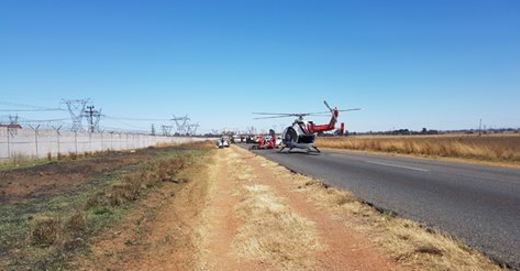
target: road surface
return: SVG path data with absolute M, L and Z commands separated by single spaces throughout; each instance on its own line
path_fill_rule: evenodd
M 396 212 L 401 216 L 415 220 L 434 228 L 447 232 L 498 261 L 520 270 L 520 170 L 460 163 L 410 158 L 406 157 L 352 152 L 326 151 L 320 154 L 293 153 L 289 154 L 272 151 L 256 151 L 256 152 L 297 172 L 318 178 L 331 185 L 349 190 L 362 199 L 379 207 Z

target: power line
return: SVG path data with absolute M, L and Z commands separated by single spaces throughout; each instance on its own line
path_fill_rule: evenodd
M 65 109 L 57 108 L 48 108 L 44 109 L 0 109 L 0 112 L 34 112 L 51 111 L 65 111 Z
M 46 110 L 52 109 L 53 110 L 65 110 L 61 108 L 54 108 L 42 106 L 33 105 L 16 103 L 1 101 L 0 100 L 0 104 L 9 106 L 18 107 L 27 107 L 35 109 Z
M 107 115 L 103 115 L 104 118 L 108 119 L 119 120 L 136 121 L 169 121 L 172 119 L 163 119 L 145 118 L 139 118 L 121 117 L 116 117 Z
M 143 129 L 143 127 L 136 126 L 131 124 L 126 123 L 126 122 L 114 119 L 112 120 L 118 123 L 122 124 L 128 127 L 139 129 Z

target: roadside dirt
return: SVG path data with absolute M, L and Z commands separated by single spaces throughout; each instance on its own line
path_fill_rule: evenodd
M 212 161 L 204 160 L 180 173 L 178 177 L 186 183 L 166 183 L 159 189 L 150 193 L 124 220 L 121 224 L 103 233 L 93 241 L 88 254 L 77 258 L 72 265 L 75 270 L 193 270 L 195 266 L 196 238 L 195 228 L 198 224 L 200 213 L 204 206 L 208 181 L 206 165 Z
M 108 152 L 97 154 L 91 157 L 81 158 L 72 162 L 68 157 L 65 161 L 56 161 L 43 165 L 27 168 L 6 170 L 0 171 L 0 203 L 10 204 L 19 202 L 30 199 L 41 198 L 47 198 L 56 195 L 66 193 L 89 181 L 93 178 L 101 176 L 126 167 L 138 164 L 165 150 L 160 148 L 147 149 L 139 150 L 129 156 L 127 152 Z
M 154 192 L 117 227 L 99 236 L 92 245 L 90 256 L 78 259 L 75 264 L 78 270 L 366 270 L 392 270 L 403 269 L 392 259 L 386 256 L 361 233 L 350 229 L 331 212 L 325 212 L 298 190 L 294 182 L 285 180 L 282 176 L 264 167 L 263 160 L 244 150 L 233 148 L 217 151 L 211 161 L 202 161 L 199 166 L 183 173 L 190 182 L 182 186 L 169 184 Z
M 297 184 L 278 174 L 262 159 L 244 150 L 234 147 L 227 155 L 228 163 L 236 178 L 235 187 L 239 187 L 247 193 L 236 193 L 242 204 L 235 209 L 246 225 L 238 228 L 238 232 L 234 245 L 239 258 L 245 258 L 254 262 L 267 263 L 268 269 L 281 270 L 397 270 L 399 266 L 391 259 L 387 257 L 372 243 L 363 235 L 346 227 L 334 214 L 320 209 L 303 194 L 298 189 Z M 254 209 L 246 215 L 240 216 L 243 209 Z M 265 212 L 253 210 L 263 208 L 270 210 Z M 268 223 L 272 215 L 272 223 Z

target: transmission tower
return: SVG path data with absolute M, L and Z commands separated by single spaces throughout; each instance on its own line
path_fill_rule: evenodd
M 82 120 L 86 105 L 90 100 L 88 99 L 76 99 L 72 100 L 63 100 L 63 103 L 65 103 L 69 112 L 72 122 L 72 130 L 77 132 L 78 131 L 82 130 Z
M 10 115 L 8 116 L 9 118 L 9 125 L 15 126 L 13 125 L 19 125 L 19 116 L 17 115 Z
M 162 125 L 163 136 L 171 136 L 171 132 L 173 128 L 173 126 L 171 125 Z
M 174 114 L 173 117 L 171 120 L 172 120 L 175 122 L 176 126 L 176 133 L 180 135 L 183 135 L 188 133 L 188 127 L 190 119 L 187 115 L 183 117 L 176 117 Z
M 99 123 L 101 116 L 101 109 L 99 110 L 95 110 L 95 106 L 91 105 L 87 106 L 86 105 L 87 110 L 84 110 L 83 115 L 87 120 L 89 127 L 89 132 L 92 133 L 99 131 Z
M 199 123 L 194 123 L 196 124 L 188 124 L 187 127 L 187 135 L 196 135 L 197 130 L 200 126 Z

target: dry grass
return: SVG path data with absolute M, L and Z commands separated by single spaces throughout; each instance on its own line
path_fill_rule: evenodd
M 108 208 L 121 206 L 138 199 L 145 191 L 161 182 L 169 181 L 174 182 L 181 182 L 174 178 L 186 165 L 186 157 L 180 158 L 172 158 L 148 162 L 146 166 L 134 172 L 121 176 L 120 181 L 112 185 L 104 191 L 92 195 L 86 201 L 83 210 L 79 210 L 74 213 L 67 219 L 43 215 L 34 219 L 32 224 L 29 238 L 34 246 L 42 247 L 57 246 L 63 248 L 67 247 L 77 238 L 83 235 L 88 227 L 88 221 L 86 213 L 93 209 L 104 210 Z
M 61 230 L 61 224 L 60 220 L 54 217 L 44 216 L 35 218 L 31 226 L 30 238 L 32 245 L 40 247 L 47 247 L 52 245 L 58 240 L 58 236 Z
M 464 135 L 445 135 L 443 136 L 382 136 L 362 137 L 320 138 L 316 141 L 319 147 L 329 148 L 384 152 L 442 157 L 470 159 L 486 161 L 516 163 L 520 163 L 520 135 L 488 135 L 484 136 Z
M 378 210 L 356 199 L 352 194 L 327 186 L 320 182 L 301 175 L 290 176 L 287 172 L 287 177 L 299 184 L 299 190 L 307 195 L 322 208 L 330 210 L 340 217 L 344 217 L 346 226 L 363 232 L 392 256 L 398 263 L 416 270 L 503 270 L 485 256 L 460 242 L 448 236 L 425 228 L 419 224 L 410 220 L 397 217 L 393 214 Z
M 300 216 L 291 210 L 277 197 L 270 191 L 269 187 L 261 185 L 244 186 L 245 194 L 245 198 L 237 208 L 236 210 L 240 217 L 244 220 L 244 224 L 239 230 L 239 232 L 234 241 L 233 245 L 236 252 L 240 257 L 247 259 L 258 259 L 273 266 L 277 266 L 284 270 L 311 270 L 313 265 L 312 256 L 314 253 L 322 248 L 317 238 L 314 223 Z

